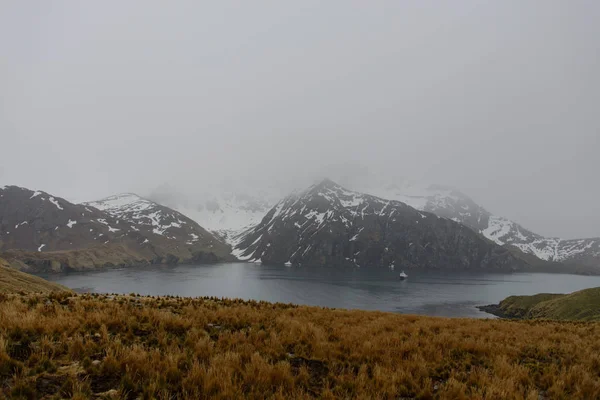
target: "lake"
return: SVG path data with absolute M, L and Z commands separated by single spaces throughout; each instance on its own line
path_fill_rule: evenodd
M 527 273 L 504 274 L 490 273 L 425 271 L 407 270 L 409 277 L 404 282 L 398 279 L 399 271 L 361 268 L 348 269 L 271 266 L 248 263 L 228 263 L 213 265 L 156 266 L 46 275 L 42 277 L 79 291 L 107 293 L 135 293 L 151 295 L 209 296 L 237 298 L 351 309 L 376 310 L 404 313 L 452 317 L 473 317 L 494 318 L 489 314 L 479 311 L 475 306 L 496 303 L 508 296 L 534 294 L 543 292 L 566 293 L 587 288 L 600 286 L 600 277 L 561 274 Z

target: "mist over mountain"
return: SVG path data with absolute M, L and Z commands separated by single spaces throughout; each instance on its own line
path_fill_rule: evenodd
M 422 213 L 402 202 L 383 199 L 348 190 L 327 179 L 297 194 L 290 195 L 273 207 L 259 224 L 239 234 L 234 240 L 234 253 L 239 259 L 268 264 L 309 265 L 341 265 L 372 268 L 384 267 L 393 269 L 396 265 L 406 268 L 429 268 L 514 271 L 523 269 L 527 264 L 512 255 L 508 250 L 489 242 L 470 229 L 456 222 L 428 213 Z
M 511 247 L 540 260 L 573 264 L 574 271 L 587 272 L 600 270 L 600 238 L 577 237 L 573 239 L 541 235 L 524 227 L 521 223 L 491 212 L 484 205 L 478 204 L 467 194 L 455 188 L 443 185 L 420 182 L 403 177 L 395 178 L 392 173 L 382 171 L 376 172 L 371 168 L 355 163 L 345 163 L 328 167 L 337 182 L 344 182 L 344 187 L 365 194 L 373 195 L 383 199 L 400 201 L 418 210 L 429 212 L 465 225 L 498 245 Z M 187 215 L 209 230 L 217 232 L 231 242 L 238 233 L 258 225 L 270 209 L 291 193 L 304 191 L 294 180 L 287 181 L 287 187 L 295 187 L 287 191 L 267 180 L 261 181 L 255 177 L 251 184 L 242 180 L 235 181 L 230 179 L 228 184 L 221 187 L 216 185 L 202 193 L 192 194 L 189 188 L 186 196 L 167 185 L 157 188 L 150 198 L 168 205 Z M 310 180 L 307 175 L 305 182 Z
M 0 185 L 16 185 L 50 192 L 77 204 L 128 191 L 146 196 L 163 183 L 192 194 L 227 181 L 269 182 L 286 194 L 292 187 L 305 187 L 325 176 L 348 188 L 362 170 L 457 188 L 493 213 L 513 220 L 545 237 L 579 238 L 600 236 L 600 208 L 597 172 L 600 168 L 597 106 L 600 102 L 599 56 L 598 48 L 600 5 L 595 2 L 552 2 L 521 4 L 506 2 L 423 5 L 395 1 L 367 9 L 362 4 L 324 4 L 310 0 L 297 4 L 276 4 L 266 8 L 245 4 L 175 4 L 165 9 L 160 2 L 149 1 L 142 9 L 135 4 L 73 6 L 57 2 L 38 12 L 20 1 L 4 2 L 0 6 L 0 48 L 4 57 L 0 71 L 0 130 L 4 152 L 0 158 Z
M 0 398 L 161 399 L 325 398 L 456 399 L 467 398 L 600 399 L 597 321 L 600 308 L 600 0 L 491 1 L 213 1 L 0 1 Z M 505 317 L 536 321 L 502 321 Z

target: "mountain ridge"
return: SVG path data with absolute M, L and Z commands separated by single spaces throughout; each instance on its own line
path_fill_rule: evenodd
M 488 241 L 466 226 L 430 213 L 419 211 L 407 204 L 345 189 L 328 178 L 302 192 L 288 196 L 272 208 L 258 225 L 236 236 L 234 242 L 234 255 L 242 260 L 274 264 L 367 266 L 417 268 L 463 267 L 468 268 L 496 268 L 507 270 L 523 269 L 525 262 L 511 255 L 509 251 Z
M 187 217 L 175 211 L 131 193 L 123 195 L 116 195 L 94 202 L 75 204 L 47 193 L 14 186 L 6 186 L 0 189 L 0 249 L 10 261 L 25 269 L 50 271 L 164 263 L 234 261 L 229 245 Z
M 600 273 L 600 238 L 565 239 L 544 237 L 508 219 L 493 214 L 456 188 L 445 185 L 427 185 L 406 181 L 398 183 L 390 179 L 376 176 L 363 179 L 363 183 L 352 183 L 346 187 L 352 190 L 373 195 L 385 199 L 401 201 L 419 210 L 429 212 L 462 223 L 496 243 L 532 256 L 542 261 L 557 262 L 570 265 L 576 273 Z M 244 202 L 239 203 L 231 202 L 224 205 L 217 198 L 224 197 L 215 192 L 211 196 L 211 200 L 198 200 L 203 211 L 199 213 L 189 213 L 191 217 L 203 226 L 206 222 L 212 231 L 217 232 L 233 245 L 236 235 L 248 228 L 249 223 L 258 224 L 271 208 L 278 203 L 276 190 L 254 190 L 250 188 L 247 196 L 263 205 L 261 209 L 250 214 L 245 209 Z M 242 216 L 241 220 L 248 222 L 236 224 L 230 219 L 221 225 L 220 218 L 229 215 Z M 216 211 L 212 212 L 205 207 L 209 202 Z M 235 193 L 235 190 L 228 189 L 228 193 Z M 188 206 L 195 202 L 188 200 Z M 260 197 L 259 192 L 266 195 Z
M 435 185 L 429 185 L 413 196 L 406 195 L 407 189 L 400 192 L 385 189 L 377 191 L 378 195 L 388 198 L 399 199 L 416 208 L 431 212 L 464 224 L 479 232 L 489 239 L 500 245 L 512 246 L 527 254 L 531 254 L 545 261 L 563 262 L 573 264 L 579 264 L 589 267 L 597 267 L 600 272 L 600 238 L 565 239 L 546 237 L 535 233 L 525 228 L 519 224 L 504 217 L 496 216 L 475 202 L 468 196 L 456 189 Z

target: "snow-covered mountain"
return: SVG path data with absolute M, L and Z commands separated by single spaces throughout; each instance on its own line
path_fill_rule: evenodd
M 212 235 L 204 230 L 196 223 L 180 213 L 131 193 L 126 193 L 108 197 L 100 200 L 84 203 L 87 206 L 93 207 L 99 210 L 106 212 L 118 221 L 129 225 L 130 229 L 136 231 L 144 230 L 145 232 L 163 236 L 169 239 L 175 239 L 179 238 L 190 244 L 198 241 L 204 237 L 211 237 Z
M 346 265 L 350 266 L 420 268 L 451 268 L 517 270 L 526 266 L 523 261 L 515 257 L 506 249 L 490 242 L 463 225 L 427 212 L 421 212 L 399 201 L 388 200 L 357 192 L 350 191 L 329 180 L 325 180 L 300 193 L 289 196 L 274 206 L 258 225 L 236 236 L 234 253 L 239 259 L 272 264 Z
M 151 263 L 204 262 L 215 262 L 221 260 L 234 260 L 230 253 L 230 247 L 219 238 L 202 228 L 194 221 L 175 211 L 132 194 L 113 196 L 99 201 L 82 204 L 74 204 L 62 198 L 40 191 L 35 191 L 15 186 L 0 187 L 0 250 L 9 258 L 21 261 L 21 267 L 37 269 L 48 269 L 91 268 L 114 265 L 135 265 Z
M 419 210 L 428 212 L 460 222 L 498 244 L 514 246 L 525 253 L 546 261 L 562 262 L 600 269 L 600 238 L 578 239 L 569 240 L 556 238 L 548 238 L 537 234 L 506 218 L 494 215 L 459 190 L 439 185 L 429 185 L 411 181 L 390 179 L 385 176 L 366 175 L 358 178 L 351 174 L 343 179 L 345 187 L 362 193 L 366 193 L 385 199 L 401 201 Z M 170 198 L 164 193 L 155 200 L 175 209 L 188 216 L 210 231 L 216 232 L 230 242 L 236 234 L 258 224 L 271 208 L 290 191 L 274 186 L 259 185 L 255 187 L 245 184 L 238 187 L 228 186 L 225 191 L 217 185 L 200 196 L 189 196 L 182 202 L 181 197 Z
M 169 248 L 177 249 L 186 248 L 212 252 L 221 256 L 228 252 L 228 245 L 212 233 L 206 230 L 196 222 L 182 213 L 131 193 L 125 193 L 108 197 L 100 200 L 84 203 L 84 205 L 103 211 L 120 223 L 129 227 L 131 231 L 139 232 L 146 237 L 145 242 L 159 242 L 169 244 Z
M 547 261 L 564 262 L 596 267 L 600 267 L 600 238 L 574 239 L 547 238 L 537 234 L 506 218 L 493 215 L 466 195 L 457 190 L 437 185 L 424 186 L 413 184 L 405 184 L 400 186 L 392 185 L 373 186 L 368 189 L 370 193 L 384 198 L 402 201 L 420 210 L 431 212 L 464 224 L 500 245 L 511 245 L 526 253 Z
M 42 252 L 70 250 L 95 245 L 106 244 L 117 240 L 126 227 L 101 211 L 82 205 L 72 204 L 66 200 L 41 191 L 35 191 L 15 186 L 0 187 L 0 251 L 11 249 L 17 249 Z
M 232 233 L 238 232 L 244 229 L 258 224 L 271 207 L 273 200 L 269 200 L 238 194 L 212 196 L 204 201 L 200 201 L 193 206 L 183 204 L 175 205 L 175 209 L 188 216 L 210 230 L 226 236 Z
M 289 193 L 284 189 L 266 186 L 254 187 L 242 183 L 239 187 L 227 187 L 213 186 L 206 188 L 201 193 L 187 194 L 177 192 L 171 187 L 159 187 L 149 195 L 150 199 L 176 210 L 189 217 L 206 229 L 228 239 L 240 232 L 259 223 L 272 206 Z

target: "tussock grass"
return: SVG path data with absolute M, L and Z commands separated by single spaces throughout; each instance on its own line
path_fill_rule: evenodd
M 201 399 L 206 398 L 300 399 L 305 398 L 418 399 L 543 399 L 600 398 L 600 323 L 450 319 L 384 313 L 328 309 L 261 302 L 205 298 L 153 297 L 59 293 L 47 295 L 3 295 L 0 299 L 0 397 L 33 399 L 46 398 Z

